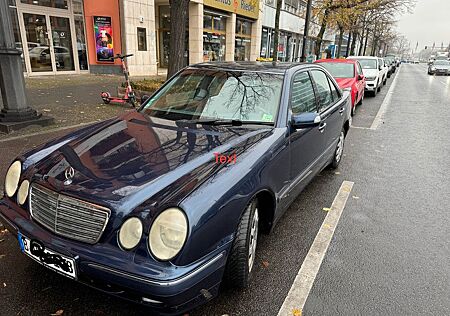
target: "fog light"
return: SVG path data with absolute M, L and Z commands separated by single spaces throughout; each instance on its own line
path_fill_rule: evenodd
M 23 205 L 25 202 L 28 196 L 30 183 L 28 180 L 24 180 L 21 184 L 19 188 L 17 196 L 17 200 L 20 205 Z

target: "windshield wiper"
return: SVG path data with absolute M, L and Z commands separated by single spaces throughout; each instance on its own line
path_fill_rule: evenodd
M 192 120 L 178 120 L 178 122 L 180 122 L 190 124 L 195 124 L 210 125 L 214 126 L 225 125 L 237 126 L 248 125 L 262 125 L 273 126 L 274 124 L 273 122 L 253 121 L 244 121 L 233 119 L 232 120 L 228 119 L 196 119 Z

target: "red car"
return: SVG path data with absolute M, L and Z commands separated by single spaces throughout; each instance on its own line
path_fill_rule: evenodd
M 341 89 L 351 89 L 352 107 L 351 114 L 354 115 L 355 111 L 356 105 L 361 105 L 363 101 L 364 97 L 365 83 L 365 78 L 361 66 L 357 60 L 339 59 L 323 59 L 315 61 L 315 63 L 319 63 L 327 69 L 336 80 Z

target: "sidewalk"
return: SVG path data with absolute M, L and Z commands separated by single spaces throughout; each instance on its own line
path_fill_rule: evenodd
M 124 80 L 123 76 L 107 75 L 81 74 L 83 75 L 51 76 L 29 77 L 25 79 L 28 99 L 29 104 L 40 113 L 53 117 L 55 121 L 54 125 L 43 128 L 39 126 L 30 126 L 24 129 L 8 134 L 0 133 L 0 139 L 5 139 L 13 137 L 20 136 L 42 131 L 49 130 L 85 123 L 104 120 L 117 115 L 125 111 L 129 111 L 132 109 L 124 105 L 103 104 L 99 94 L 103 91 L 108 91 L 113 95 L 117 95 L 117 88 Z M 142 80 L 145 77 L 133 77 L 132 81 Z M 147 79 L 156 78 L 147 75 Z

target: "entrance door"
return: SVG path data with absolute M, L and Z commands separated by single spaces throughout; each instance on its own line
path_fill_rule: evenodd
M 26 37 L 27 41 L 28 53 L 32 72 L 49 72 L 53 71 L 52 64 L 53 66 L 50 50 L 50 43 L 48 35 L 48 30 L 46 16 L 37 14 L 24 13 L 23 16 L 26 27 Z
M 54 67 L 58 71 L 71 71 L 75 70 L 74 63 L 72 44 L 70 24 L 69 18 L 62 17 L 50 16 L 50 22 L 52 33 L 53 50 L 55 57 L 55 63 Z
M 25 25 L 27 45 L 29 49 L 27 54 L 32 72 L 47 72 L 74 71 L 75 69 L 73 46 L 71 32 L 70 21 L 68 17 L 44 15 L 35 13 L 23 13 L 24 25 Z

